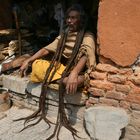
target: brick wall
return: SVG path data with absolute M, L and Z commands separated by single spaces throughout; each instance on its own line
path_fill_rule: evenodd
M 90 83 L 90 87 L 88 90 L 90 94 L 90 96 L 88 102 L 88 106 L 97 105 L 105 105 L 119 107 L 123 108 L 127 111 L 130 116 L 130 122 L 128 126 L 125 131 L 126 131 L 125 134 L 124 139 L 129 139 L 138 140 L 140 136 L 140 87 L 140 76 L 139 67 L 137 67 L 134 71 L 130 68 L 118 68 L 112 65 L 108 64 L 103 64 L 99 63 L 97 66 L 95 71 L 91 72 L 90 79 L 91 77 Z
M 91 73 L 90 78 L 91 78 L 89 91 L 90 95 L 89 99 L 87 103 L 88 106 L 94 105 L 105 105 L 123 108 L 125 109 L 130 117 L 130 121 L 128 126 L 125 129 L 122 140 L 140 140 L 140 71 L 140 67 L 135 67 L 135 70 L 132 70 L 131 66 L 136 62 L 139 55 L 140 49 L 140 39 L 138 39 L 140 35 L 140 31 L 139 20 L 140 14 L 139 10 L 140 2 L 139 0 L 135 0 L 135 2 L 131 0 L 123 0 L 119 1 L 113 0 L 103 0 L 99 2 L 99 4 L 97 33 L 98 38 L 99 50 L 99 63 L 96 68 L 96 70 Z

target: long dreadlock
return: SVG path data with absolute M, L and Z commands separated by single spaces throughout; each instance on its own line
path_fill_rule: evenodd
M 41 90 L 41 94 L 39 100 L 39 106 L 38 110 L 31 115 L 25 118 L 21 118 L 16 120 L 16 121 L 21 120 L 25 120 L 24 125 L 24 127 L 20 132 L 27 128 L 28 128 L 37 124 L 43 119 L 48 125 L 49 126 L 48 130 L 51 126 L 50 124 L 53 124 L 50 120 L 46 118 L 46 114 L 47 115 L 45 104 L 46 106 L 46 101 L 45 103 L 47 92 L 48 86 L 50 83 L 55 73 L 59 67 L 59 66 L 64 48 L 65 47 L 65 43 L 69 29 L 67 27 L 61 35 L 61 38 L 58 44 L 58 46 L 55 54 L 48 69 L 47 69 L 44 80 L 42 84 Z M 69 122 L 65 112 L 64 97 L 65 89 L 62 81 L 67 75 L 69 73 L 72 66 L 77 55 L 81 44 L 84 36 L 84 28 L 81 28 L 77 34 L 76 40 L 71 57 L 69 59 L 65 69 L 63 73 L 62 74 L 59 85 L 59 105 L 57 119 L 56 125 L 53 134 L 47 138 L 47 140 L 51 140 L 56 134 L 58 140 L 60 130 L 62 126 L 63 126 L 71 132 L 74 139 L 75 139 L 75 136 L 79 137 L 77 134 L 77 130 L 73 128 Z M 30 124 L 26 126 L 25 125 L 30 122 L 37 119 L 38 120 L 34 123 Z

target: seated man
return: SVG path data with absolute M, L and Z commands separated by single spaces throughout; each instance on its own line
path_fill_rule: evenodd
M 25 75 L 25 73 L 29 65 L 29 64 L 33 63 L 32 66 L 31 81 L 34 82 L 43 82 L 46 74 L 46 79 L 49 83 L 53 81 L 61 78 L 61 80 L 65 86 L 66 92 L 67 93 L 75 93 L 77 89 L 78 86 L 82 85 L 86 80 L 87 82 L 87 76 L 92 69 L 94 69 L 95 63 L 96 65 L 95 58 L 95 47 L 94 38 L 92 34 L 88 32 L 85 32 L 86 20 L 86 16 L 84 12 L 79 5 L 74 5 L 76 6 L 71 7 L 67 10 L 65 22 L 66 25 L 62 34 L 55 39 L 52 43 L 38 51 L 38 52 L 23 62 L 22 66 L 20 68 L 22 74 Z M 39 59 L 51 53 L 53 53 L 54 56 L 51 61 L 43 60 Z
M 25 75 L 27 69 L 30 64 L 32 64 L 32 71 L 30 79 L 33 82 L 43 82 L 41 90 L 41 94 L 39 100 L 39 106 L 38 110 L 31 115 L 25 118 L 17 119 L 20 120 L 25 120 L 25 124 L 35 119 L 38 119 L 37 122 L 28 125 L 23 128 L 23 130 L 38 123 L 43 119 L 50 127 L 50 121 L 46 117 L 47 114 L 46 109 L 46 97 L 48 85 L 55 80 L 59 81 L 59 104 L 57 120 L 54 132 L 48 139 L 54 138 L 56 132 L 58 137 L 60 130 L 62 126 L 66 127 L 72 133 L 73 137 L 77 136 L 76 131 L 70 124 L 68 120 L 65 112 L 64 97 L 64 93 L 75 93 L 78 87 L 82 85 L 87 86 L 86 83 L 88 83 L 89 79 L 88 77 L 90 72 L 94 69 L 96 63 L 95 60 L 95 44 L 93 35 L 89 32 L 85 32 L 86 20 L 86 16 L 82 8 L 78 5 L 74 5 L 67 10 L 65 21 L 66 26 L 65 26 L 64 30 L 52 43 L 38 51 L 37 53 L 25 60 L 20 68 L 21 74 Z M 45 56 L 47 56 L 52 53 L 53 55 L 52 61 L 39 59 Z

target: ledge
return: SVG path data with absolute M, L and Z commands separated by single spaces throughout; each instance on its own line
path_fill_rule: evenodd
M 42 84 L 34 83 L 32 83 L 30 82 L 28 77 L 25 77 L 21 78 L 20 76 L 16 75 L 2 75 L 2 81 L 3 87 L 9 89 L 11 91 L 16 93 L 20 95 L 27 96 L 25 95 L 30 94 L 30 96 L 32 96 L 38 99 L 40 95 L 41 91 L 41 88 Z M 86 100 L 87 100 L 87 96 L 83 93 L 79 91 L 75 94 L 66 94 L 65 97 L 65 103 L 77 105 L 84 105 Z M 57 87 L 58 89 L 58 85 L 56 84 L 51 84 L 48 89 L 46 98 L 51 100 L 58 101 L 59 99 L 58 92 Z

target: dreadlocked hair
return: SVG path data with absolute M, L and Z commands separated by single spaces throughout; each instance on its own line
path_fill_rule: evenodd
M 58 112 L 57 121 L 54 132 L 49 138 L 46 139 L 48 140 L 52 139 L 56 134 L 57 132 L 57 139 L 60 139 L 58 138 L 61 127 L 63 126 L 71 132 L 74 139 L 75 139 L 75 136 L 80 138 L 77 134 L 77 130 L 73 128 L 70 124 L 68 120 L 65 112 L 64 97 L 65 89 L 63 84 L 63 80 L 67 75 L 69 73 L 72 66 L 77 55 L 81 44 L 83 39 L 84 33 L 84 29 L 83 29 L 79 31 L 76 38 L 76 42 L 74 47 L 73 50 L 71 57 L 69 60 L 67 65 L 63 73 L 62 72 L 62 76 L 59 84 L 59 107 Z

